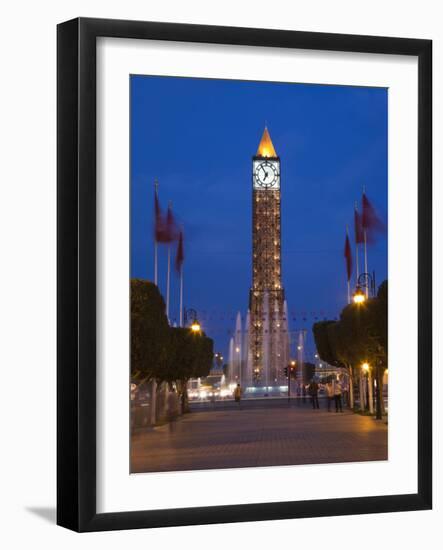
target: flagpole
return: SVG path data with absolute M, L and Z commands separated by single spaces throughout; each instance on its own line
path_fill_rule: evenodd
M 168 244 L 168 248 L 167 269 L 167 278 L 166 301 L 166 314 L 169 322 L 170 290 L 170 282 L 171 260 L 171 240 Z M 169 201 L 168 206 L 168 216 L 172 211 L 172 201 Z M 169 228 L 169 231 L 171 231 L 171 228 Z
M 169 312 L 170 290 L 170 270 L 171 248 L 171 243 L 168 243 L 168 248 L 167 271 L 167 278 L 166 301 L 166 315 L 168 323 L 170 325 Z M 165 384 L 165 389 L 164 412 L 166 416 L 168 407 L 168 397 L 169 389 L 167 381 Z M 169 202 L 169 207 L 171 204 Z
M 350 289 L 350 278 L 348 278 L 348 273 L 347 276 L 347 290 L 348 306 L 351 302 Z M 346 232 L 347 238 L 349 241 L 349 234 L 348 225 L 346 225 Z
M 169 313 L 170 293 L 170 273 L 171 253 L 171 245 L 169 242 L 168 246 L 167 275 L 167 280 L 166 301 L 166 315 L 169 322 Z
M 167 278 L 166 301 L 166 315 L 168 323 L 170 325 L 169 312 L 170 290 L 170 270 L 171 248 L 171 243 L 168 243 L 168 248 L 167 271 Z M 166 416 L 168 409 L 168 397 L 169 389 L 167 381 L 165 384 L 164 414 Z
M 156 236 L 156 229 L 154 232 L 154 282 L 157 287 L 158 285 L 158 244 Z M 156 178 L 154 181 L 155 191 L 155 193 L 158 200 L 158 181 Z
M 183 328 L 183 266 L 181 266 L 180 271 L 180 307 L 179 322 L 179 326 Z
M 367 237 L 366 228 L 366 224 L 365 222 L 364 233 L 364 257 L 365 273 L 366 273 L 365 277 L 368 278 L 368 274 L 367 255 Z M 370 297 L 369 296 L 369 284 L 366 284 L 366 298 Z M 365 195 L 365 186 L 363 186 L 363 195 Z M 362 218 L 362 223 L 363 225 L 364 221 Z M 362 211 L 362 215 L 364 214 Z
M 359 272 L 359 251 L 358 247 L 359 245 L 357 241 L 359 240 L 357 238 L 356 241 L 356 282 L 358 286 Z M 357 212 L 357 202 L 355 202 L 355 209 Z
M 157 382 L 155 377 L 151 379 L 151 384 L 150 419 L 150 423 L 153 427 L 156 423 L 157 415 Z M 157 287 L 158 285 L 158 254 L 157 229 L 157 219 L 155 219 L 154 240 L 154 282 Z M 158 200 L 158 180 L 156 179 L 154 180 L 155 194 L 156 200 Z
M 368 277 L 368 273 L 367 256 L 367 243 L 366 228 L 364 231 L 364 253 L 365 273 L 366 273 L 365 277 Z M 366 298 L 370 297 L 369 296 L 369 286 L 370 285 L 366 284 Z
M 351 302 L 351 292 L 350 283 L 352 271 L 352 261 L 350 245 L 349 240 L 349 228 L 347 223 L 346 228 L 346 237 L 345 250 L 346 264 L 347 292 L 348 304 L 352 303 Z
M 154 281 L 156 286 L 158 286 L 158 244 L 156 239 L 154 238 L 155 239 L 154 244 Z

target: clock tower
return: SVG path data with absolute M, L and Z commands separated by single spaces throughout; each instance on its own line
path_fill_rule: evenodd
M 280 177 L 280 161 L 266 126 L 256 153 L 252 160 L 252 256 L 252 285 L 249 298 L 250 318 L 249 350 L 252 363 L 252 372 L 254 385 L 271 386 L 282 382 L 284 378 L 284 369 L 287 365 L 288 353 L 287 321 L 284 317 L 284 292 L 281 279 L 281 212 Z

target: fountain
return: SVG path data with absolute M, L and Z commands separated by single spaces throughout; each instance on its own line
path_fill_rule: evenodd
M 228 376 L 229 384 L 232 384 L 235 380 L 234 375 L 235 377 L 234 370 L 234 339 L 231 337 L 229 345 L 229 351 L 228 372 Z
M 270 315 L 269 300 L 269 296 L 267 291 L 265 291 L 263 301 L 263 363 L 263 379 L 266 395 L 267 393 L 270 380 L 270 359 L 271 361 L 270 352 Z
M 230 385 L 232 390 L 233 385 L 240 383 L 244 391 L 244 396 L 276 394 L 281 395 L 287 385 L 287 380 L 284 374 L 284 368 L 290 364 L 290 341 L 288 307 L 286 301 L 280 307 L 278 301 L 270 298 L 270 294 L 266 290 L 263 294 L 263 303 L 261 321 L 262 341 L 260 362 L 261 375 L 258 381 L 254 381 L 254 361 L 251 343 L 251 314 L 248 309 L 245 319 L 245 323 L 243 328 L 241 313 L 237 312 L 234 332 L 229 344 L 229 365 L 226 383 Z
M 287 302 L 285 299 L 283 306 L 282 332 L 283 340 L 283 350 L 284 356 L 283 361 L 284 365 L 288 365 L 290 361 L 290 339 L 289 324 L 288 307 Z
M 243 364 L 242 374 L 243 374 L 241 382 L 242 386 L 245 388 L 252 385 L 252 356 L 249 344 L 250 318 L 250 311 L 248 310 L 246 317 L 243 344 L 242 364 Z
M 304 351 L 305 331 L 300 329 L 298 336 L 297 349 L 297 376 L 296 376 L 298 384 L 301 385 L 303 382 L 303 375 L 304 355 Z
M 235 366 L 234 379 L 239 383 L 241 383 L 242 375 L 242 327 L 241 313 L 238 311 L 236 319 L 236 324 L 234 336 L 234 362 Z

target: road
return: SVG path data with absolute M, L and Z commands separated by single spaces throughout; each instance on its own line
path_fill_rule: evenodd
M 262 400 L 258 401 L 243 401 L 240 409 L 234 402 L 198 405 L 193 405 L 193 412 L 178 419 L 172 432 L 168 424 L 151 429 L 141 429 L 132 435 L 131 456 L 131 472 L 178 471 L 223 468 L 329 463 L 387 459 L 387 424 L 383 421 L 375 421 L 372 417 L 356 414 L 346 411 L 342 413 L 328 412 L 323 401 L 320 410 L 313 410 L 309 403 L 293 402 L 288 406 L 286 400 Z

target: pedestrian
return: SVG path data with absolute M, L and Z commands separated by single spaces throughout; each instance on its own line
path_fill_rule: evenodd
M 178 396 L 174 386 L 168 394 L 168 409 L 169 431 L 170 433 L 174 433 L 176 429 L 176 425 L 178 414 Z
M 234 391 L 234 398 L 237 403 L 238 403 L 240 409 L 240 403 L 242 394 L 242 390 L 240 384 L 237 384 L 237 385 Z
M 313 378 L 308 388 L 309 393 L 311 397 L 311 401 L 312 403 L 313 409 L 319 409 L 318 391 L 319 387 L 317 383 Z
M 342 383 L 342 397 L 343 405 L 344 405 L 348 407 L 350 406 L 349 395 L 349 383 L 350 382 L 346 381 Z
M 334 393 L 335 405 L 336 413 L 340 411 L 341 412 L 343 412 L 342 407 L 342 389 L 341 385 L 339 381 L 335 381 L 334 386 Z
M 328 412 L 331 412 L 331 404 L 334 398 L 334 388 L 331 380 L 329 380 L 326 385 L 326 393 L 328 409 Z
M 306 387 L 304 383 L 302 383 L 302 402 L 305 403 L 306 401 Z

